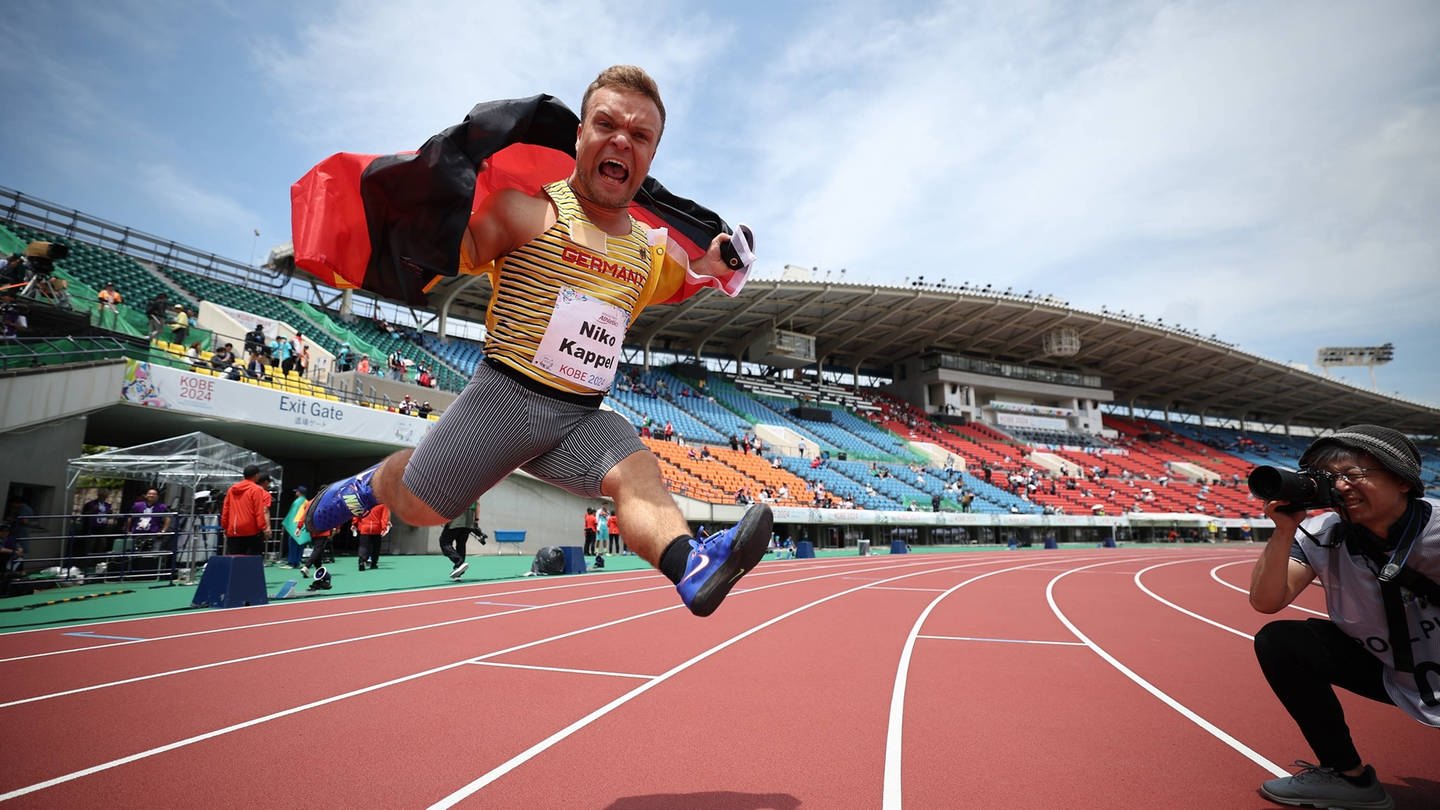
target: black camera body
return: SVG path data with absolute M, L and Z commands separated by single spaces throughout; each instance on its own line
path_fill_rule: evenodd
M 1304 470 L 1296 471 L 1270 466 L 1258 466 L 1250 474 L 1248 480 L 1249 489 L 1255 496 L 1264 500 L 1284 500 L 1289 504 L 1283 511 L 1298 511 L 1333 508 L 1341 504 L 1340 494 L 1335 486 L 1336 476 L 1328 471 Z
M 69 256 L 69 247 L 62 243 L 43 241 L 32 241 L 27 245 L 25 253 L 26 265 L 31 272 L 37 275 L 47 276 L 53 273 L 54 269 L 53 261 L 62 260 Z

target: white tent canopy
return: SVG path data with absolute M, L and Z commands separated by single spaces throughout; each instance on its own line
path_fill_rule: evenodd
M 145 444 L 112 450 L 68 460 L 68 486 L 73 489 L 79 476 L 148 481 L 158 485 L 176 485 L 197 493 L 223 490 L 241 479 L 246 466 L 254 464 L 281 484 L 282 468 L 269 459 L 257 453 L 215 438 L 202 432 L 194 432 Z
M 198 431 L 145 444 L 102 452 L 68 460 L 67 486 L 71 491 L 70 503 L 74 503 L 74 491 L 81 476 L 139 481 L 159 489 L 175 521 L 160 544 L 136 551 L 124 546 L 114 551 L 138 558 L 164 553 L 166 563 L 144 569 L 142 574 L 128 561 L 112 572 L 107 561 L 103 574 L 117 579 L 132 576 L 158 576 L 171 571 L 183 581 L 213 554 L 222 553 L 220 528 L 217 513 L 222 493 L 243 478 L 243 469 L 252 464 L 273 478 L 276 486 L 281 485 L 283 469 L 266 457 Z M 114 545 L 126 541 L 124 529 L 104 536 Z M 80 553 L 96 554 L 93 544 L 96 534 L 85 538 L 91 545 Z

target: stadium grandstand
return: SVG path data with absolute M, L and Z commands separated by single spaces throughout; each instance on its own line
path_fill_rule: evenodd
M 709 289 L 679 305 L 648 308 L 630 329 L 620 376 L 606 404 L 630 420 L 659 459 L 667 482 L 691 524 L 728 525 L 754 500 L 773 503 L 778 537 L 825 549 L 857 545 L 1212 540 L 1263 537 L 1268 525 L 1244 481 L 1257 464 L 1292 466 L 1312 437 L 1361 421 L 1390 425 L 1418 439 L 1430 492 L 1440 488 L 1440 408 L 1360 388 L 1245 352 L 1232 343 L 1129 313 L 1079 310 L 1051 296 L 917 279 L 897 286 L 837 282 L 793 266 L 774 278 L 752 278 L 736 299 Z M 152 485 L 191 528 L 189 563 L 215 551 L 202 530 L 224 473 L 177 484 L 139 450 L 101 477 L 77 462 L 101 448 L 154 448 L 197 433 L 260 459 L 277 472 L 277 496 L 354 472 L 420 439 L 458 393 L 481 358 L 488 281 L 481 277 L 450 278 L 435 287 L 425 308 L 408 308 L 323 286 L 290 267 L 282 247 L 260 268 L 239 263 L 8 189 L 0 189 L 0 251 L 19 258 L 6 263 L 5 337 L 0 346 L 0 485 L 36 513 L 28 565 L 96 565 L 110 557 L 74 542 L 82 505 L 108 480 L 123 505 Z M 481 523 L 489 532 L 526 532 L 520 551 L 576 543 L 587 503 L 518 472 L 481 500 Z M 397 553 L 437 553 L 438 529 L 399 529 L 392 543 Z M 146 313 L 161 298 L 193 314 L 185 340 Z M 308 364 L 285 367 L 269 346 L 278 338 L 308 347 Z M 257 366 L 247 363 L 245 344 L 258 326 L 266 341 Z M 98 294 L 109 283 L 124 296 L 113 312 L 99 307 Z

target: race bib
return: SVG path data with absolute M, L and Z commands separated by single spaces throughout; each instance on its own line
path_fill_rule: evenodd
M 569 287 L 562 287 L 558 293 L 553 312 L 534 359 L 535 366 L 556 376 L 597 391 L 607 391 L 612 384 L 628 317 L 623 309 L 589 297 Z

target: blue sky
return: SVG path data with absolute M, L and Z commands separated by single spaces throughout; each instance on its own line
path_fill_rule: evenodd
M 60 0 L 7 7 L 0 85 L 9 115 L 0 135 L 0 185 L 242 261 L 288 239 L 288 185 L 329 153 L 410 150 L 484 100 L 550 92 L 576 107 L 586 83 L 607 63 L 640 63 L 659 80 L 670 120 L 652 173 L 668 186 L 756 229 L 762 276 L 799 264 L 849 282 L 901 284 L 917 276 L 1051 293 L 1078 307 L 1121 309 L 1193 328 L 1274 360 L 1312 364 L 1317 346 L 1396 344 L 1396 361 L 1376 371 L 1381 390 L 1440 405 L 1440 331 L 1435 314 L 1440 266 L 1440 5 L 1432 2 L 1236 2 L 698 3 L 464 2 L 77 2 Z M 1367 370 L 1336 374 L 1368 387 Z

